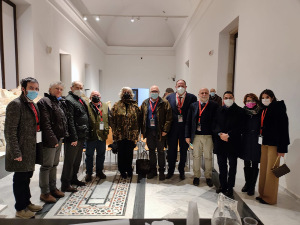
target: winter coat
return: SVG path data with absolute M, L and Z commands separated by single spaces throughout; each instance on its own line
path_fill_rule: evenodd
M 245 115 L 245 111 L 235 103 L 227 109 L 225 105 L 218 109 L 213 124 L 212 128 L 214 135 L 214 152 L 215 154 L 231 156 L 238 156 L 241 149 L 241 135 L 243 131 L 243 124 Z M 228 142 L 222 140 L 219 135 L 221 133 L 226 133 L 229 135 Z
M 284 101 L 273 101 L 268 107 L 266 107 L 267 111 L 264 120 L 262 132 L 263 140 L 263 145 L 276 146 L 277 146 L 277 151 L 280 153 L 287 153 L 288 151 L 288 145 L 290 144 L 289 133 L 289 124 L 288 117 L 286 111 L 286 107 Z
M 222 98 L 216 94 L 214 95 L 216 96 L 212 97 L 210 95 L 209 100 L 216 102 L 219 106 L 220 107 L 222 107 Z
M 13 172 L 26 172 L 35 170 L 36 150 L 36 143 L 37 123 L 36 119 L 35 114 L 25 96 L 22 94 L 21 96 L 15 99 L 9 103 L 6 109 L 5 127 L 4 131 L 6 143 L 6 148 L 5 165 L 6 171 Z M 36 104 L 33 103 L 36 109 L 40 122 L 39 110 Z M 13 160 L 22 156 L 22 161 Z
M 242 136 L 242 145 L 241 152 L 239 156 L 242 159 L 246 161 L 260 162 L 261 152 L 261 146 L 262 145 L 258 144 L 258 140 L 260 132 L 260 126 L 261 116 L 262 110 L 259 110 L 257 114 L 254 115 L 249 113 L 247 109 L 244 108 L 246 115 L 245 113 L 245 118 L 243 131 Z
M 43 147 L 54 148 L 58 144 L 60 139 L 69 135 L 68 132 L 67 115 L 68 111 L 67 110 L 67 106 L 64 98 L 62 97 L 59 101 L 55 96 L 45 93 L 43 98 L 39 100 L 37 104 L 39 108 L 41 120 L 40 121 L 40 128 L 42 132 L 42 137 Z
M 199 101 L 192 103 L 188 112 L 185 129 L 185 137 L 187 138 L 191 138 L 191 142 L 192 144 L 195 136 L 196 129 L 196 127 L 199 117 Z M 210 121 L 208 122 L 212 125 L 209 127 L 212 127 L 215 115 L 219 107 L 217 103 L 214 102 L 209 100 L 209 102 L 206 108 L 205 107 L 206 112 L 209 111 L 209 117 Z
M 162 132 L 164 132 L 168 133 L 170 130 L 171 125 L 172 121 L 172 110 L 170 105 L 168 101 L 159 97 L 157 105 L 155 111 L 156 109 L 157 127 L 157 133 L 159 136 L 159 140 L 163 139 L 162 138 Z M 141 114 L 142 122 L 141 131 L 143 135 L 143 137 L 146 137 L 147 123 L 147 118 L 150 98 L 144 100 L 141 106 Z
M 68 109 L 68 122 L 69 136 L 66 140 L 70 142 L 75 142 L 79 140 L 80 139 L 88 139 L 89 135 L 89 124 L 88 109 L 86 104 L 84 100 L 75 95 L 70 91 L 67 97 L 66 96 L 66 101 Z
M 130 140 L 134 142 L 138 140 L 140 128 L 140 110 L 138 106 L 136 101 L 132 100 L 119 100 L 119 101 L 115 103 L 111 110 L 109 117 L 110 126 L 111 126 L 113 134 L 113 140 L 116 141 L 124 140 L 125 139 Z

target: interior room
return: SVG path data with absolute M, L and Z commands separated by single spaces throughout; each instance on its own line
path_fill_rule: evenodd
M 200 224 L 236 224 L 295 225 L 300 224 L 300 181 L 297 174 L 300 169 L 300 125 L 299 121 L 300 97 L 298 90 L 300 82 L 300 1 L 247 0 L 89 0 L 0 0 L 0 58 L 0 224 L 150 224 L 154 221 L 164 221 L 156 224 Z M 185 100 L 190 92 L 201 105 L 202 101 L 199 93 L 204 89 L 223 98 L 221 108 L 216 113 L 227 107 L 224 93 L 228 92 L 238 107 L 245 108 L 245 94 L 253 93 L 259 98 L 263 98 L 263 91 L 270 88 L 275 94 L 278 102 L 283 100 L 286 108 L 289 144 L 278 165 L 287 165 L 290 172 L 279 178 L 277 204 L 262 204 L 256 197 L 261 196 L 261 178 L 257 178 L 253 196 L 241 190 L 245 184 L 244 160 L 238 157 L 233 195 L 224 199 L 235 204 L 239 222 L 214 222 L 220 203 L 221 195 L 215 192 L 221 187 L 219 157 L 212 153 L 212 187 L 208 186 L 204 163 L 207 157 L 201 154 L 200 185 L 195 185 L 194 160 L 195 150 L 186 143 L 184 163 L 181 142 L 175 142 L 175 156 L 171 156 L 169 144 L 164 145 L 161 157 L 158 150 L 151 155 L 164 158 L 165 170 L 159 172 L 168 176 L 174 158 L 175 169 L 170 178 L 161 180 L 158 172 L 152 179 L 146 174 L 137 174 L 138 160 L 142 158 L 141 151 L 145 150 L 151 158 L 148 140 L 139 126 L 134 143 L 132 163 L 133 175 L 124 177 L 120 168 L 120 152 L 116 154 L 109 145 L 116 141 L 118 128 L 111 126 L 111 115 L 116 112 L 126 90 L 134 95 L 131 102 L 140 113 L 146 108 L 146 121 L 153 119 L 152 100 L 157 92 L 161 102 L 173 112 L 173 119 L 170 131 L 162 130 L 169 142 L 175 127 L 174 111 L 181 112 L 179 95 L 179 82 L 185 82 Z M 82 105 L 93 106 L 93 96 L 98 93 L 102 104 L 108 107 L 108 122 L 103 167 L 104 179 L 96 175 L 96 152 L 92 159 L 93 174 L 90 181 L 86 182 L 88 149 L 87 142 L 83 141 L 83 146 L 80 151 L 80 163 L 77 177 L 85 186 L 71 185 L 77 192 L 64 192 L 64 196 L 51 203 L 41 200 L 40 175 L 41 165 L 35 163 L 30 183 L 31 203 L 42 207 L 31 220 L 27 220 L 17 216 L 14 180 L 16 171 L 7 170 L 9 151 L 16 147 L 10 143 L 11 139 L 7 137 L 9 118 L 26 117 L 22 112 L 9 116 L 9 106 L 11 102 L 27 97 L 20 82 L 29 76 L 37 81 L 39 90 L 36 99 L 28 102 L 33 105 L 49 94 L 52 87 L 59 84 L 63 85 L 62 96 L 75 95 L 74 88 L 80 83 Z M 62 139 L 61 150 L 57 156 L 56 188 L 61 191 L 67 145 Z M 179 129 L 181 141 L 186 142 L 186 125 Z M 275 138 L 280 144 L 280 124 L 274 123 L 279 132 Z M 257 223 L 244 223 L 247 217 L 255 219 Z M 172 88 L 174 93 L 165 98 L 167 88 Z M 17 133 L 27 129 L 18 125 Z M 128 101 L 123 106 L 127 117 Z M 170 96 L 174 96 L 174 109 Z M 124 125 L 121 130 L 131 129 Z M 228 131 L 227 143 L 231 137 Z M 259 121 L 258 129 L 263 129 Z

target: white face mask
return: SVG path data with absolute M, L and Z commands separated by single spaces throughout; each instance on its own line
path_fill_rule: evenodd
M 181 87 L 180 87 L 178 88 L 177 89 L 177 93 L 181 95 L 185 92 L 185 88 Z
M 224 99 L 224 104 L 228 107 L 232 106 L 234 102 L 233 99 L 226 99 L 225 101 Z
M 262 104 L 266 106 L 269 106 L 271 102 L 270 99 L 262 99 Z
M 83 92 L 82 90 L 75 90 L 73 93 L 79 97 L 82 97 L 80 96 L 84 93 Z

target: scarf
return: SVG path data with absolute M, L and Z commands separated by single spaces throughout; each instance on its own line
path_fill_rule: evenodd
M 246 106 L 244 106 L 244 108 L 247 114 L 253 116 L 253 115 L 257 115 L 261 110 L 262 109 L 258 106 L 254 107 L 256 108 L 250 109 Z

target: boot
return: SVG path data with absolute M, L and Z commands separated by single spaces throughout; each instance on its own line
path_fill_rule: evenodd
M 40 196 L 40 200 L 45 202 L 46 203 L 55 203 L 56 202 L 56 198 L 54 197 L 49 193 L 45 194 L 41 194 Z
M 247 193 L 249 196 L 253 196 L 255 192 L 255 188 L 259 172 L 259 169 L 252 169 L 252 171 L 250 183 L 248 187 L 248 189 Z
M 244 167 L 244 174 L 246 183 L 245 184 L 243 188 L 242 187 L 242 192 L 246 192 L 248 191 L 251 178 L 252 172 L 252 168 L 250 167 Z

